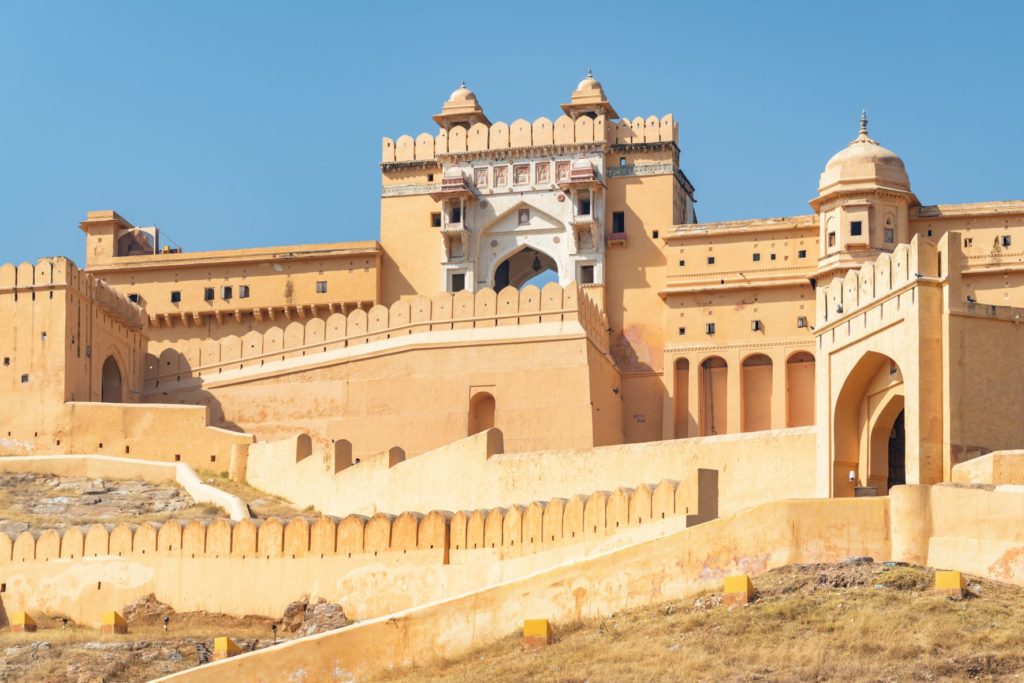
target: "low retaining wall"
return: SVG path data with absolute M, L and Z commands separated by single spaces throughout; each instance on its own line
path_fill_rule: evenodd
M 347 442 L 337 441 L 332 452 L 315 453 L 307 435 L 254 444 L 249 450 L 246 480 L 256 488 L 285 498 L 300 506 L 310 505 L 326 514 L 338 515 L 389 512 L 492 508 L 600 490 L 609 491 L 641 481 L 656 482 L 663 480 L 692 481 L 700 468 L 718 471 L 718 514 L 729 514 L 772 500 L 813 497 L 815 493 L 815 428 L 806 427 L 772 431 L 610 446 L 573 450 L 505 454 L 500 430 L 488 430 L 410 459 L 398 448 L 357 459 Z
M 154 483 L 175 481 L 198 503 L 216 505 L 225 511 L 231 520 L 238 521 L 250 518 L 247 506 L 236 496 L 204 483 L 189 465 L 182 462 L 168 463 L 99 455 L 40 455 L 36 456 L 13 456 L 0 458 L 0 472 L 29 472 L 39 474 L 52 474 L 60 476 L 80 476 L 115 479 L 136 479 Z M 0 549 L 0 562 L 4 561 L 3 553 Z

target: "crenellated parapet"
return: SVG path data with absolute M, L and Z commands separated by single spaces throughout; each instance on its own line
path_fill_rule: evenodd
M 131 329 L 140 330 L 145 326 L 146 318 L 142 308 L 92 274 L 78 269 L 72 261 L 64 257 L 41 258 L 35 265 L 25 262 L 17 265 L 9 263 L 0 265 L 0 294 L 8 293 L 13 294 L 16 300 L 19 296 L 34 296 L 40 292 L 50 292 L 62 289 L 69 289 L 85 299 L 96 303 L 107 315 Z
M 678 145 L 678 125 L 671 114 L 659 117 L 611 120 L 602 115 L 595 118 L 581 117 L 574 120 L 567 116 L 560 116 L 553 122 L 544 116 L 532 122 L 522 119 L 515 120 L 510 124 L 501 121 L 491 124 L 477 123 L 469 127 L 455 126 L 448 130 L 441 130 L 435 135 L 422 133 L 415 137 L 404 135 L 395 140 L 385 137 L 382 141 L 382 163 L 386 170 L 388 165 L 415 162 L 441 161 L 452 156 L 481 152 L 495 152 L 546 147 L 581 145 L 625 145 L 663 143 Z
M 557 283 L 549 283 L 542 289 L 530 285 L 520 290 L 510 286 L 499 292 L 486 288 L 475 292 L 439 293 L 431 297 L 420 296 L 407 301 L 397 301 L 389 307 L 377 305 L 366 311 L 358 309 L 347 314 L 335 313 L 324 319 L 293 320 L 282 327 L 274 327 L 264 332 L 252 331 L 240 337 L 236 335 L 181 344 L 163 350 L 159 356 L 147 355 L 147 388 L 156 390 L 158 382 L 179 381 L 188 377 L 203 378 L 249 367 L 264 367 L 266 363 L 361 346 L 387 340 L 459 330 L 578 322 L 594 345 L 605 354 L 609 347 L 607 318 L 597 305 L 572 282 L 564 288 Z
M 818 329 L 859 313 L 864 309 L 922 279 L 942 277 L 940 261 L 949 261 L 936 244 L 916 235 L 909 244 L 900 244 L 890 253 L 880 253 L 874 261 L 846 272 L 845 276 L 835 278 L 829 285 L 817 288 L 817 325 Z
M 486 510 L 389 514 L 307 517 L 230 520 L 226 518 L 202 520 L 106 524 L 22 532 L 14 538 L 0 532 L 0 565 L 109 557 L 143 557 L 274 559 L 377 556 L 382 554 L 440 550 L 437 560 L 447 564 L 450 551 L 500 548 L 503 557 L 519 556 L 603 537 L 677 516 L 686 516 L 687 527 L 714 518 L 705 510 L 699 510 L 698 480 L 686 485 L 667 480 L 655 485 L 642 484 L 613 491 Z

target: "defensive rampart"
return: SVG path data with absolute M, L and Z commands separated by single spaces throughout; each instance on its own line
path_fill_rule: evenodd
M 4 608 L 65 614 L 83 623 L 93 623 L 103 610 L 115 609 L 151 591 L 176 609 L 279 615 L 288 603 L 312 592 L 342 604 L 349 616 L 363 619 L 492 584 L 490 569 L 498 562 L 504 576 L 526 574 L 545 566 L 670 533 L 713 517 L 713 510 L 700 509 L 700 491 L 668 482 L 533 503 L 527 506 L 469 512 L 362 516 L 282 520 L 201 521 L 105 525 L 21 533 L 14 540 L 0 533 L 0 563 L 5 579 Z
M 599 143 L 618 145 L 661 142 L 678 144 L 678 125 L 671 114 L 659 118 L 655 116 L 630 119 L 624 118 L 617 122 L 607 119 L 604 115 L 591 119 L 583 115 L 575 120 L 563 115 L 552 121 L 544 116 L 532 122 L 519 118 L 510 124 L 501 121 L 488 125 L 479 122 L 468 129 L 462 126 L 455 126 L 446 131 L 442 130 L 437 134 L 421 133 L 415 139 L 405 134 L 396 140 L 385 137 L 382 142 L 382 164 L 432 160 L 447 155 L 469 152 Z
M 361 679 L 398 667 L 456 655 L 484 645 L 517 630 L 525 618 L 545 618 L 558 622 L 597 617 L 645 604 L 677 599 L 702 588 L 720 589 L 723 576 L 740 573 L 756 576 L 769 569 L 789 563 L 837 562 L 853 555 L 921 563 L 1024 584 L 1024 531 L 1019 523 L 1024 493 L 1002 493 L 973 488 L 910 486 L 894 488 L 894 497 L 775 502 L 653 541 L 618 549 L 438 603 L 426 605 L 166 677 L 166 681 L 203 683 L 235 678 L 257 682 L 283 680 L 299 675 L 309 680 Z M 908 551 L 908 542 L 929 550 L 923 558 Z M 987 551 L 981 559 L 972 554 L 981 541 Z M 997 518 L 1002 524 L 985 524 Z
M 486 288 L 474 292 L 440 293 L 430 298 L 421 296 L 408 301 L 398 301 L 390 306 L 376 305 L 368 311 L 357 309 L 347 314 L 333 312 L 326 320 L 314 316 L 304 320 L 281 321 L 283 325 L 264 332 L 253 331 L 241 337 L 230 335 L 221 339 L 184 342 L 162 350 L 158 356 L 147 354 L 146 393 L 156 396 L 188 378 L 202 378 L 208 382 L 222 379 L 225 372 L 250 368 L 265 368 L 270 363 L 309 356 L 427 332 L 519 326 L 577 321 L 591 341 L 603 354 L 608 352 L 608 321 L 594 302 L 573 283 L 564 288 L 555 283 L 548 283 L 542 290 L 532 285 L 519 290 L 511 286 L 499 292 Z

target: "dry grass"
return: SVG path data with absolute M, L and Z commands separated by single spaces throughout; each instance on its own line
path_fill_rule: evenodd
M 251 514 L 257 518 L 278 517 L 284 519 L 299 516 L 316 514 L 312 507 L 301 510 L 285 499 L 262 491 L 244 483 L 231 480 L 226 472 L 220 473 L 203 470 L 198 473 L 204 482 L 236 496 L 248 505 Z
M 757 578 L 758 599 L 748 607 L 728 609 L 719 606 L 717 596 L 707 592 L 691 600 L 666 603 L 556 628 L 557 642 L 544 650 L 522 650 L 517 634 L 454 660 L 397 672 L 381 681 L 551 681 L 563 683 L 617 681 L 794 681 L 1021 680 L 1024 669 L 1024 590 L 983 580 L 974 583 L 979 596 L 956 602 L 930 593 L 932 572 L 920 568 L 867 565 L 852 571 L 833 565 L 782 568 Z

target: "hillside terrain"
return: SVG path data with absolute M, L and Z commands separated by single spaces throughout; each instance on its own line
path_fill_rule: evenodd
M 378 680 L 400 683 L 419 681 L 539 681 L 562 683 L 645 681 L 969 681 L 1020 681 L 1024 675 L 1024 589 L 985 580 L 971 580 L 969 597 L 961 601 L 933 595 L 934 572 L 924 568 L 871 562 L 865 559 L 827 565 L 792 565 L 766 573 L 753 580 L 759 596 L 746 607 L 723 608 L 720 594 L 708 592 L 688 599 L 640 608 L 555 627 L 556 643 L 541 650 L 523 650 L 518 634 L 459 658 L 395 672 Z

